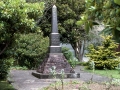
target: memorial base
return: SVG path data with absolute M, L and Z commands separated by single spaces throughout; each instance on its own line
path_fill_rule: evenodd
M 52 79 L 56 77 L 57 79 L 60 78 L 58 79 L 62 78 L 62 75 L 60 74 L 56 74 L 55 77 L 51 74 L 45 74 L 36 72 L 32 72 L 32 75 L 40 79 Z M 65 73 L 64 75 L 64 79 L 71 78 L 80 78 L 80 74 L 78 73 Z
M 45 61 L 44 59 L 42 65 L 39 66 L 37 70 L 37 72 L 45 74 L 50 74 L 51 73 L 50 68 L 51 70 L 54 66 L 55 68 L 55 72 L 57 73 L 61 73 L 61 70 L 64 70 L 64 73 L 74 73 L 74 70 L 73 69 L 65 58 L 63 54 L 61 53 L 49 53 L 45 59 Z
M 80 74 L 76 74 L 74 70 L 70 65 L 66 59 L 65 58 L 63 54 L 61 53 L 49 53 L 45 59 L 44 61 L 43 59 L 43 62 L 38 68 L 35 73 L 34 71 L 32 74 L 37 77 L 40 78 L 52 78 L 53 75 L 51 75 L 51 70 L 49 70 L 53 68 L 54 65 L 55 69 L 56 77 L 60 77 L 61 76 L 60 72 L 61 74 L 61 70 L 65 70 L 64 71 L 65 78 L 71 78 L 75 76 L 72 75 L 77 75 L 75 77 L 80 77 Z

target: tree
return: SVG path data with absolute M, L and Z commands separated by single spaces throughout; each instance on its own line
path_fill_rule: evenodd
M 44 7 L 44 3 L 43 2 L 39 3 L 26 3 L 26 1 L 24 0 L 1 0 L 0 3 L 0 37 L 1 35 L 0 40 L 0 56 L 1 58 L 6 56 L 5 55 L 6 55 L 4 51 L 13 45 L 17 35 L 17 33 L 26 33 L 40 31 L 39 27 L 35 25 L 37 24 L 36 23 L 35 21 L 42 15 Z M 4 56 L 3 54 L 4 53 Z
M 22 66 L 24 66 L 28 68 L 29 69 L 34 69 L 38 67 L 38 65 L 42 62 L 45 57 L 46 54 L 48 50 L 49 43 L 49 39 L 50 38 L 46 37 L 47 38 L 43 37 L 42 33 L 31 33 L 27 34 L 22 34 L 18 35 L 20 36 L 17 40 L 16 38 L 16 43 L 14 44 L 16 44 L 12 49 L 13 53 L 14 51 L 13 55 L 15 56 L 13 56 L 15 60 L 16 65 L 24 67 Z
M 84 7 L 84 2 L 85 4 L 84 0 L 56 0 L 56 4 L 58 11 L 58 28 L 61 35 L 61 41 L 67 43 L 71 43 L 72 47 L 74 48 L 76 57 L 80 60 L 83 58 L 81 58 L 83 54 L 82 47 L 84 48 L 83 41 L 85 40 L 86 34 L 84 33 L 86 33 L 83 28 L 84 27 L 78 27 L 76 23 L 81 17 L 80 15 L 83 13 L 85 8 Z M 48 6 L 45 10 L 44 15 L 41 19 L 40 17 L 39 23 L 40 21 L 40 26 L 42 30 L 43 31 L 45 36 L 48 36 L 49 35 L 51 31 L 50 26 L 51 28 L 51 9 L 53 4 L 54 3 L 50 2 L 46 5 Z M 81 52 L 82 50 L 82 54 Z
M 44 43 L 44 46 L 47 46 L 48 40 L 48 38 L 43 37 L 42 31 L 40 29 L 36 24 L 37 19 L 42 16 L 44 8 L 44 3 L 42 2 L 33 2 L 35 3 L 26 2 L 26 0 L 0 0 L 0 36 L 0 79 L 4 79 L 7 76 L 9 68 L 14 64 L 14 61 L 17 57 L 17 60 L 21 60 L 22 63 L 23 65 L 27 62 L 24 62 L 26 59 L 29 60 L 27 63 L 28 68 L 32 68 L 36 67 L 36 66 L 42 57 L 36 56 L 39 55 L 44 55 L 42 54 L 46 52 L 45 48 L 47 47 L 44 48 L 45 51 L 43 51 L 39 53 L 36 52 L 39 52 L 35 49 L 41 50 L 41 46 L 40 44 L 41 42 L 36 41 L 38 40 L 34 40 L 39 37 L 45 41 L 42 41 L 42 45 Z M 30 52 L 31 49 L 31 46 L 33 46 L 33 53 Z M 23 46 L 27 43 L 26 47 Z M 47 41 L 46 45 L 44 42 Z M 32 63 L 30 62 L 34 62 L 34 64 Z M 30 47 L 29 49 L 26 48 Z M 22 50 L 22 52 L 19 51 Z M 35 38 L 34 36 L 35 34 Z M 40 39 L 39 41 L 41 41 Z M 29 56 L 28 54 L 29 52 Z M 23 59 L 21 59 L 22 57 Z M 31 44 L 32 42 L 32 45 Z M 23 54 L 24 53 L 26 54 Z M 38 54 L 35 54 L 36 53 Z M 32 59 L 33 58 L 35 59 Z M 22 61 L 23 60 L 23 63 Z
M 120 42 L 120 36 L 119 38 L 120 32 L 120 8 L 119 10 L 120 6 L 120 2 L 119 4 L 120 1 L 118 0 L 86 0 L 86 5 L 85 3 L 86 9 L 83 16 L 87 17 L 86 18 L 87 23 L 88 22 L 92 22 L 96 21 L 96 20 L 101 22 L 104 23 L 105 27 L 105 29 L 100 33 L 108 34 L 106 35 L 110 35 L 112 34 L 114 39 L 118 42 Z M 88 27 L 90 27 L 93 25 L 89 24 Z

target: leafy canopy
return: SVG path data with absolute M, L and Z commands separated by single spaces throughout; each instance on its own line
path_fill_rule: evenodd
M 91 22 L 98 21 L 104 23 L 105 27 L 106 26 L 104 30 L 100 33 L 104 33 L 108 35 L 112 34 L 114 39 L 118 42 L 120 42 L 120 36 L 119 38 L 120 32 L 120 0 L 85 0 L 86 2 L 85 7 L 86 7 L 85 11 L 83 15 L 83 17 L 85 17 L 84 21 L 85 20 L 87 22 L 89 22 L 87 26 L 86 24 L 84 25 L 89 28 L 86 29 L 89 31 L 90 28 L 89 27 L 93 26 L 92 25 Z
M 1 53 L 4 51 L 5 47 L 6 47 L 11 44 L 11 45 L 13 44 L 16 37 L 14 36 L 18 33 L 26 33 L 40 31 L 39 27 L 36 26 L 36 20 L 42 15 L 44 7 L 44 3 L 43 2 L 35 3 L 26 3 L 26 1 L 24 0 L 0 0 L 0 37 L 1 35 L 0 40 L 0 49 Z
M 44 38 L 46 37 L 42 37 L 44 36 L 40 33 L 31 33 L 27 34 L 20 34 L 20 35 L 19 39 L 16 39 L 16 44 L 14 48 L 12 49 L 14 53 L 14 57 L 16 61 L 19 66 L 24 66 L 30 69 L 33 69 L 38 67 L 38 66 L 43 60 L 48 50 L 49 43 L 49 39 L 48 37 Z

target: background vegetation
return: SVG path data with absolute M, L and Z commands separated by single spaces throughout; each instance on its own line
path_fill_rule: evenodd
M 90 57 L 90 61 L 88 62 L 94 61 L 95 67 L 95 69 L 116 69 L 116 68 L 120 62 L 120 60 L 117 55 L 120 53 L 118 52 L 116 52 L 116 48 L 118 47 L 118 44 L 113 41 L 115 40 L 112 40 L 112 36 L 103 36 L 104 40 L 102 43 L 102 45 L 97 47 L 98 48 L 94 48 L 94 46 L 92 45 L 89 46 L 89 54 L 88 52 L 87 56 Z
M 88 33 L 91 27 L 92 26 L 96 23 L 104 24 L 105 25 L 105 29 L 104 30 L 103 29 L 101 33 L 105 34 L 110 35 L 112 34 L 114 39 L 118 42 L 120 42 L 120 36 L 119 38 L 120 30 L 120 8 L 119 10 L 120 6 L 120 2 L 119 4 L 120 1 L 118 0 L 84 0 L 86 1 L 85 6 L 85 11 L 83 15 L 82 14 L 83 19 L 79 20 L 79 25 L 80 25 L 84 24 L 87 28 L 86 31 L 87 29 Z M 87 22 L 87 24 L 85 24 L 83 23 Z
M 13 56 L 15 59 L 15 64 L 20 66 L 24 66 L 28 68 L 29 69 L 34 69 L 38 67 L 38 66 L 43 60 L 47 52 L 49 44 L 49 39 L 48 37 L 44 38 L 41 33 L 31 33 L 27 34 L 20 34 L 19 38 L 16 40 L 16 44 L 14 48 L 12 49 L 14 53 L 14 56 Z
M 42 44 L 46 41 L 47 43 L 43 45 L 44 49 L 46 44 L 46 48 L 47 46 L 48 42 L 48 38 L 44 38 L 40 29 L 36 24 L 36 20 L 41 16 L 42 16 L 44 8 L 44 4 L 43 2 L 33 3 L 28 3 L 24 0 L 1 0 L 0 3 L 0 38 L 0 75 L 1 79 L 5 78 L 7 75 L 9 68 L 13 65 L 15 60 L 17 59 L 18 61 L 21 60 L 21 62 L 26 63 L 25 61 L 25 56 L 28 52 L 25 51 L 30 45 L 30 42 L 33 43 L 37 43 L 37 45 L 40 44 L 40 46 L 35 46 L 41 48 L 42 48 L 41 44 Z M 35 42 L 37 40 L 30 39 L 29 38 L 29 37 L 34 38 L 38 37 L 38 36 L 45 41 Z M 37 65 L 30 66 L 30 62 L 32 61 L 28 61 L 26 66 L 30 68 L 34 67 Z M 31 58 L 30 55 L 32 55 L 29 51 L 28 59 Z M 22 53 L 25 53 L 25 55 L 24 55 L 20 53 L 20 49 L 22 49 Z M 30 47 L 32 51 L 34 47 Z M 25 45 L 26 43 L 26 46 L 27 47 L 22 47 Z M 18 47 L 19 50 L 15 51 Z M 28 39 L 31 40 L 27 42 Z M 16 46 L 19 44 L 21 46 Z M 43 53 L 44 53 L 47 51 L 45 50 Z M 26 38 L 24 35 L 26 35 L 27 36 Z M 36 37 L 32 36 L 35 35 L 36 35 Z M 42 52 L 41 51 L 41 56 L 42 54 L 43 56 Z M 24 34 L 22 36 L 21 34 Z M 24 37 L 25 38 L 21 38 L 23 37 L 24 36 Z M 27 34 L 30 33 L 32 34 Z M 29 46 L 27 46 L 28 45 L 29 43 Z M 40 56 L 40 53 L 38 53 L 39 54 Z M 24 59 L 22 59 L 23 57 Z M 34 58 L 33 60 L 35 60 Z M 25 65 L 24 63 L 23 65 Z M 27 40 L 24 40 L 25 39 Z M 37 54 L 37 51 L 36 52 Z M 36 61 L 37 63 L 37 60 Z
M 66 43 L 70 43 L 75 51 L 75 56 L 79 59 L 77 60 L 82 61 L 85 45 L 86 40 L 90 40 L 90 37 L 88 37 L 89 31 L 92 29 L 93 25 L 103 24 L 105 25 L 105 29 L 100 33 L 105 34 L 113 35 L 113 38 L 109 38 L 108 42 L 103 42 L 102 46 L 97 47 L 99 48 L 90 47 L 92 48 L 90 53 L 89 53 L 89 57 L 95 61 L 99 61 L 102 63 L 107 60 L 109 64 L 101 64 L 100 68 L 102 69 L 104 65 L 106 68 L 111 69 L 115 68 L 116 64 L 111 66 L 110 65 L 110 60 L 116 58 L 113 56 L 117 54 L 112 50 L 118 47 L 110 40 L 114 39 L 116 42 L 120 42 L 120 36 L 119 38 L 120 30 L 120 12 L 119 8 L 120 8 L 119 0 L 63 0 L 10 0 L 1 0 L 0 3 L 0 57 L 0 74 L 2 78 L 6 77 L 8 71 L 10 66 L 15 65 L 24 66 L 30 69 L 33 69 L 37 67 L 38 63 L 40 63 L 44 57 L 45 53 L 47 52 L 47 48 L 49 44 L 49 40 L 48 37 L 51 31 L 51 9 L 53 4 L 56 4 L 58 11 L 58 25 L 59 31 L 61 35 L 61 41 Z M 66 57 L 69 61 L 71 58 L 71 53 L 67 52 Z M 105 43 L 109 44 L 108 46 L 104 46 L 106 45 Z M 93 56 L 98 56 L 97 57 L 92 58 Z M 90 55 L 91 52 L 94 55 Z M 111 61 L 114 62 L 114 60 Z

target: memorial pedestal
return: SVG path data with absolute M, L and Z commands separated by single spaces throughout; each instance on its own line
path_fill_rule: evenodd
M 56 77 L 59 78 L 61 77 L 61 73 L 60 75 L 62 69 L 64 69 L 64 75 L 65 73 L 64 78 L 74 78 L 73 75 L 74 74 L 75 74 L 75 73 L 73 69 L 67 61 L 62 53 L 50 53 L 45 59 L 42 64 L 42 65 L 39 66 L 37 70 L 37 72 L 33 72 L 32 74 L 37 77 L 42 79 L 45 78 L 52 78 L 53 75 L 51 75 L 50 68 L 52 68 L 54 65 L 56 67 L 55 72 L 56 70 Z M 78 74 L 75 75 L 78 75 L 76 76 L 77 78 L 81 76 Z
M 55 72 L 56 71 L 58 73 L 60 73 L 63 68 L 64 70 L 64 72 L 67 73 L 74 73 L 74 71 L 70 65 L 67 61 L 62 53 L 50 53 L 47 57 L 46 59 L 45 57 L 45 59 L 42 64 L 42 65 L 39 66 L 37 70 L 37 72 L 45 74 L 50 74 L 51 72 L 50 71 L 50 67 L 51 69 L 54 65 L 56 68 Z

